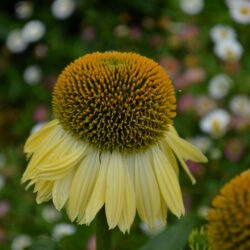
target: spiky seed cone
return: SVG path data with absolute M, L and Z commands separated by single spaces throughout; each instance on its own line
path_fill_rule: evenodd
M 70 131 L 78 138 L 85 140 L 98 148 L 102 150 L 111 150 L 128 151 L 145 148 L 157 142 L 164 132 L 172 122 L 172 119 L 175 115 L 175 95 L 173 85 L 163 69 L 157 63 L 152 60 L 134 53 L 107 52 L 105 53 L 95 53 L 86 55 L 76 60 L 67 67 L 60 76 L 55 86 L 53 96 L 53 111 L 65 129 Z
M 246 250 L 250 249 L 250 191 L 249 187 L 250 179 L 250 170 L 244 172 L 240 175 L 236 177 L 228 183 L 222 188 L 220 192 L 215 198 L 212 203 L 212 208 L 208 215 L 208 219 L 207 234 L 210 245 L 212 250 Z

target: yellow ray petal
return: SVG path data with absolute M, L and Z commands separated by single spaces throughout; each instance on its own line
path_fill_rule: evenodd
M 47 164 L 39 165 L 38 167 L 37 174 L 37 178 L 41 179 L 50 180 L 57 180 L 63 178 L 71 169 L 77 165 L 82 158 L 83 156 L 84 151 L 86 147 L 83 147 L 81 152 L 79 148 L 79 150 L 66 155 L 64 157 L 60 157 L 60 158 L 53 162 L 48 162 Z
M 166 140 L 163 140 L 161 143 L 161 147 L 162 147 L 166 157 L 167 157 L 168 160 L 171 165 L 174 169 L 178 177 L 179 173 L 179 167 L 176 159 L 173 153 L 173 152 L 169 146 Z
M 158 146 L 154 146 L 153 148 L 152 146 L 152 151 L 154 163 L 154 169 L 162 196 L 170 210 L 178 217 L 179 217 L 184 214 L 184 209 L 182 197 L 178 179 L 176 174 L 173 168 L 170 164 L 165 156 Z
M 124 161 L 124 168 L 125 172 L 124 173 L 125 182 L 126 188 L 125 186 L 124 205 L 123 209 L 118 225 L 120 229 L 123 233 L 128 232 L 134 220 L 136 210 L 135 191 L 127 168 L 126 161 Z
M 26 142 L 24 148 L 24 152 L 28 154 L 32 153 L 35 151 L 42 141 L 48 137 L 55 127 L 56 126 L 58 125 L 59 121 L 55 119 L 48 123 L 38 131 L 31 135 L 30 136 Z
M 153 173 L 153 168 L 151 159 L 148 154 L 148 150 L 144 153 L 137 153 L 135 156 L 135 186 L 136 196 L 137 208 L 140 218 L 153 227 L 155 220 L 159 217 L 160 209 L 160 198 L 159 191 L 154 172 Z
M 68 198 L 70 189 L 75 171 L 74 170 L 69 173 L 62 179 L 58 180 L 55 181 L 53 186 L 52 195 L 53 202 L 56 208 L 56 209 L 61 210 L 62 208 L 65 204 Z
M 92 194 L 90 199 L 86 208 L 85 219 L 85 223 L 88 224 L 91 222 L 102 207 L 103 206 L 105 201 L 106 185 L 107 172 L 111 156 L 111 152 L 103 152 L 101 155 L 101 163 L 99 175 Z
M 166 133 L 166 137 L 167 141 L 172 149 L 174 150 L 176 154 L 178 154 L 186 160 L 191 160 L 197 162 L 207 162 L 207 159 L 205 155 L 197 148 L 190 143 L 179 137 L 177 133 L 173 127 L 171 125 L 170 127 L 170 131 Z
M 73 179 L 70 191 L 69 198 L 67 202 L 67 212 L 69 216 L 72 221 L 78 216 L 78 220 L 81 221 L 83 216 L 84 216 L 86 207 L 88 203 L 90 196 L 91 195 L 98 176 L 100 166 L 99 157 L 99 151 L 89 148 L 86 152 L 86 157 L 83 159 L 78 168 Z
M 24 182 L 28 180 L 36 177 L 37 169 L 38 165 L 44 162 L 50 162 L 54 157 L 55 159 L 54 151 L 62 142 L 62 136 L 63 132 L 60 128 L 59 126 L 58 126 L 54 128 L 49 137 L 40 142 L 39 146 L 37 146 L 36 151 L 32 156 L 28 166 L 25 171 L 22 178 L 22 182 Z
M 106 191 L 105 198 L 105 210 L 108 224 L 110 229 L 114 228 L 118 223 L 119 222 L 124 205 L 125 185 L 126 185 L 124 177 L 125 173 L 125 172 L 121 155 L 117 152 L 112 152 L 112 156 L 111 156 L 107 173 Z
M 36 202 L 39 204 L 43 202 L 45 202 L 51 199 L 52 195 L 52 190 L 54 182 L 52 181 L 37 181 L 35 185 L 34 192 L 37 192 Z

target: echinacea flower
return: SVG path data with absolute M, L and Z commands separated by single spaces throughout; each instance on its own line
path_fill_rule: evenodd
M 215 43 L 218 43 L 222 41 L 229 40 L 235 40 L 236 38 L 236 33 L 234 29 L 232 27 L 225 25 L 218 24 L 213 27 L 210 32 L 210 35 L 212 39 Z
M 176 102 L 174 88 L 164 69 L 155 62 L 142 56 L 132 53 L 107 52 L 89 54 L 79 58 L 69 65 L 65 69 L 59 77 L 53 92 L 53 108 L 55 119 L 50 122 L 39 131 L 30 136 L 25 145 L 24 150 L 30 159 L 29 164 L 22 178 L 23 182 L 29 181 L 28 187 L 35 185 L 34 191 L 37 195 L 37 203 L 41 203 L 52 199 L 55 207 L 59 210 L 65 207 L 68 215 L 72 221 L 76 220 L 79 224 L 90 224 L 101 208 L 105 206 L 106 219 L 110 229 L 118 226 L 122 232 L 129 231 L 137 210 L 140 218 L 151 227 L 158 220 L 165 224 L 167 208 L 179 217 L 184 214 L 184 207 L 178 177 L 178 160 L 194 184 L 195 181 L 184 161 L 188 159 L 200 162 L 206 162 L 206 157 L 197 149 L 189 143 L 179 137 L 172 124 L 172 120 L 175 115 Z
M 230 249 L 245 250 L 250 249 L 250 192 L 249 187 L 250 175 L 250 171 L 248 170 L 233 179 L 222 188 L 220 192 L 215 198 L 212 203 L 212 207 L 208 214 L 208 218 L 207 233 L 208 241 L 210 245 L 212 250 L 232 250 Z

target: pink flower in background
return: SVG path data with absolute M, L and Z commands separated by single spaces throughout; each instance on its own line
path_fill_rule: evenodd
M 243 154 L 245 150 L 245 146 L 243 142 L 239 139 L 238 138 L 235 138 L 228 140 L 226 143 L 224 151 L 224 154 L 227 159 L 233 162 L 235 162 L 239 161 L 242 157 Z
M 87 250 L 96 250 L 96 236 L 94 235 L 92 235 L 89 239 L 87 243 Z
M 86 26 L 88 27 L 85 27 L 83 31 L 81 36 L 83 40 L 87 42 L 91 42 L 95 40 L 96 36 L 96 30 L 95 28 L 91 26 Z
M 48 48 L 47 45 L 43 44 L 40 44 L 36 45 L 36 46 L 34 50 L 35 54 L 35 56 L 39 59 L 41 59 L 47 56 L 48 52 Z
M 47 76 L 44 82 L 44 85 L 48 88 L 52 90 L 56 82 L 57 78 L 57 76 L 53 75 L 49 75 L 51 76 Z
M 175 80 L 174 84 L 177 89 L 181 89 L 191 85 L 194 84 L 196 84 L 204 80 L 206 76 L 204 69 L 200 68 L 193 68 L 185 71 L 180 77 Z
M 188 168 L 190 169 L 191 173 L 197 176 L 198 175 L 202 175 L 203 173 L 203 169 L 201 164 L 195 162 L 189 161 L 187 161 Z
M 250 117 L 248 116 L 241 117 L 237 116 L 232 116 L 231 123 L 232 128 L 236 129 L 237 130 L 243 130 L 249 127 L 250 127 Z
M 176 58 L 172 57 L 164 57 L 159 60 L 159 64 L 163 67 L 170 77 L 171 78 L 175 78 L 178 73 L 180 69 L 180 64 L 178 60 Z
M 0 218 L 3 218 L 8 213 L 10 209 L 10 205 L 8 201 L 6 201 L 2 200 L 1 202 L 0 200 Z
M 163 44 L 163 40 L 162 36 L 158 35 L 154 34 L 156 35 L 152 35 L 149 40 L 149 46 L 151 49 L 155 49 L 160 48 Z
M 48 111 L 45 105 L 38 105 L 35 109 L 33 115 L 33 119 L 37 122 L 41 122 L 46 120 L 48 116 Z
M 183 200 L 186 213 L 191 210 L 192 201 L 191 198 L 190 194 L 186 193 L 183 193 Z
M 132 26 L 131 28 L 130 26 L 129 34 L 130 38 L 134 41 L 140 41 L 142 37 L 142 32 L 140 27 L 138 26 Z
M 182 28 L 179 34 L 179 37 L 181 41 L 188 41 L 192 40 L 196 38 L 199 32 L 199 30 L 197 26 L 193 25 L 187 25 L 189 26 L 184 26 L 183 30 Z
M 184 94 L 186 95 L 183 95 L 178 98 L 177 107 L 178 112 L 182 112 L 181 113 L 194 109 L 194 98 L 193 96 L 189 94 Z
M 216 102 L 211 98 L 207 96 L 198 96 L 195 100 L 195 108 L 198 115 L 203 116 L 213 110 L 217 107 Z

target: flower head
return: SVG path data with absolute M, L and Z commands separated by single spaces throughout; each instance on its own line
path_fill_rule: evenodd
M 219 25 L 215 25 L 211 30 L 210 35 L 213 41 L 217 43 L 222 41 L 236 39 L 236 33 L 234 29 L 232 27 L 224 25 L 218 24 Z
M 28 187 L 34 184 L 38 204 L 52 199 L 54 204 L 57 209 L 65 208 L 72 221 L 76 219 L 79 224 L 89 224 L 95 217 L 101 208 L 105 206 L 106 217 L 110 229 L 117 226 L 124 232 L 129 230 L 137 210 L 142 220 L 152 227 L 157 219 L 165 224 L 167 207 L 178 217 L 185 213 L 178 178 L 178 171 L 177 158 L 193 182 L 195 182 L 185 162 L 186 159 L 205 162 L 206 158 L 200 151 L 179 137 L 172 124 L 172 120 L 175 115 L 175 92 L 170 80 L 163 69 L 154 61 L 133 53 L 106 52 L 89 54 L 78 59 L 68 66 L 59 77 L 53 92 L 53 110 L 56 118 L 36 133 L 32 134 L 26 142 L 24 150 L 31 160 L 23 176 L 22 182 L 29 181 Z
M 210 134 L 215 137 L 220 137 L 224 135 L 230 122 L 230 116 L 228 112 L 222 109 L 217 109 L 212 111 L 202 118 L 200 122 L 200 127 L 202 131 Z
M 250 2 L 246 0 L 237 0 L 239 1 L 235 1 L 232 5 L 231 3 L 230 10 L 231 17 L 236 21 L 236 22 L 244 24 L 249 24 L 250 22 Z
M 194 15 L 198 14 L 202 11 L 204 7 L 204 3 L 203 0 L 180 0 L 180 7 L 183 12 L 189 15 Z
M 215 76 L 210 80 L 208 88 L 209 93 L 213 98 L 217 99 L 221 99 L 226 96 L 232 84 L 232 81 L 227 75 L 223 74 L 219 74 Z
M 222 41 L 216 44 L 214 50 L 216 55 L 222 60 L 232 62 L 239 61 L 242 55 L 243 51 L 242 45 L 236 40 L 230 39 L 232 40 L 228 40 Z
M 208 214 L 208 219 L 207 234 L 208 240 L 211 246 L 211 249 L 216 250 L 222 249 L 227 250 L 235 249 L 240 250 L 250 249 L 250 195 L 249 188 L 250 174 L 250 170 L 244 172 L 240 175 L 236 177 L 228 183 L 222 188 L 220 192 L 215 198 L 212 203 L 212 207 Z

